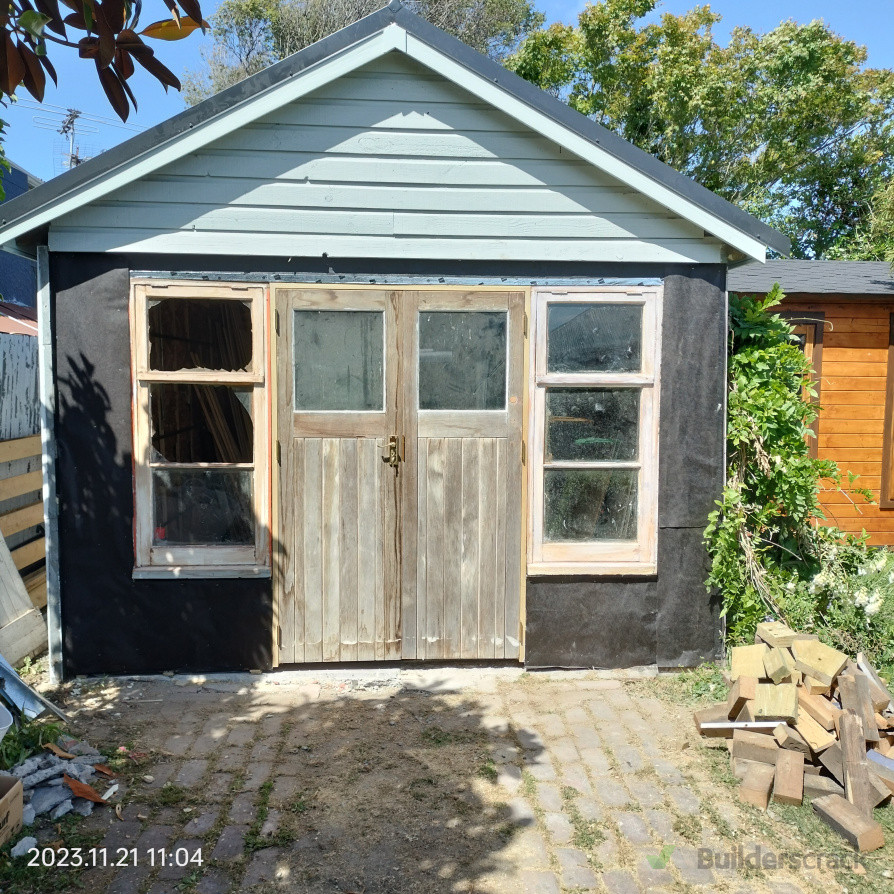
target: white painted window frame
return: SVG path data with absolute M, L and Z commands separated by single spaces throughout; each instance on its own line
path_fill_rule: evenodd
M 134 578 L 178 577 L 270 577 L 269 469 L 269 404 L 267 392 L 268 366 L 266 352 L 267 291 L 265 286 L 254 283 L 216 283 L 186 281 L 132 280 L 130 306 L 134 458 L 135 554 Z M 252 391 L 253 463 L 183 463 L 153 462 L 151 458 L 151 423 L 148 386 L 154 383 L 205 384 L 250 387 Z M 159 546 L 153 544 L 153 492 L 152 471 L 156 468 L 181 468 L 244 469 L 252 471 L 252 508 L 255 526 L 255 542 L 250 545 L 225 545 Z M 252 323 L 252 363 L 247 371 L 198 370 L 158 371 L 149 369 L 148 307 L 150 301 L 160 299 L 203 299 L 234 300 L 249 304 Z
M 529 387 L 531 405 L 529 439 L 531 447 L 528 469 L 528 557 L 527 570 L 529 575 L 654 575 L 657 571 L 659 409 L 662 299 L 663 290 L 660 286 L 636 287 L 594 287 L 534 289 L 532 296 L 532 330 Z M 633 541 L 601 541 L 550 543 L 544 540 L 543 529 L 545 446 L 545 398 L 548 387 L 634 387 L 641 393 L 637 460 L 630 463 L 608 462 L 586 462 L 560 463 L 561 467 L 590 468 L 638 468 L 638 498 L 637 539 Z M 643 307 L 642 368 L 638 373 L 598 372 L 563 374 L 546 372 L 548 305 L 568 303 L 633 304 Z

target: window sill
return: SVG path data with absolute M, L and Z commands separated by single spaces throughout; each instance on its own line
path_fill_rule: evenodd
M 212 566 L 171 566 L 139 567 L 133 568 L 132 579 L 136 580 L 157 579 L 199 579 L 222 578 L 236 579 L 241 578 L 271 578 L 271 570 L 269 566 L 235 565 L 216 565 Z
M 611 562 L 588 563 L 580 562 L 534 562 L 527 565 L 527 575 L 531 577 L 548 576 L 655 576 L 657 572 L 657 563 Z

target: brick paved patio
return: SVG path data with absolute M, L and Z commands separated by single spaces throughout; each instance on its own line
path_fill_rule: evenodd
M 96 811 L 80 828 L 101 838 L 101 848 L 136 850 L 139 865 L 84 869 L 83 882 L 90 891 L 211 894 L 230 891 L 363 892 L 571 892 L 710 891 L 794 894 L 821 889 L 820 879 L 783 870 L 759 873 L 747 868 L 700 868 L 696 848 L 706 847 L 726 856 L 737 846 L 769 845 L 755 834 L 754 814 L 736 802 L 734 792 L 705 769 L 712 762 L 695 735 L 687 709 L 657 700 L 643 681 L 628 682 L 589 674 L 522 674 L 515 670 L 433 670 L 420 673 L 317 675 L 312 672 L 199 683 L 180 678 L 81 684 L 79 726 L 93 743 L 127 742 L 151 755 L 124 786 L 122 820 L 107 807 Z M 151 848 L 173 853 L 202 853 L 202 866 L 150 866 Z M 651 865 L 665 846 L 674 846 L 665 867 Z

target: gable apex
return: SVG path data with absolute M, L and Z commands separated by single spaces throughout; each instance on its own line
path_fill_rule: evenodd
M 762 261 L 768 248 L 787 255 L 789 240 L 760 221 L 407 10 L 398 0 L 295 54 L 4 205 L 0 213 L 0 244 L 10 242 L 153 172 L 391 52 L 400 52 L 559 146 L 698 227 L 733 250 Z

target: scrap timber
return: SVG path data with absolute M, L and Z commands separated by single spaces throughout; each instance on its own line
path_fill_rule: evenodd
M 862 653 L 854 660 L 811 635 L 799 634 L 778 621 L 759 623 L 754 645 L 732 648 L 729 700 L 698 710 L 694 716 L 697 729 L 705 737 L 728 739 L 733 774 L 740 782 L 740 799 L 765 810 L 772 801 L 787 804 L 811 803 L 818 816 L 862 853 L 884 846 L 883 827 L 875 820 L 873 810 L 890 804 L 894 788 L 894 701 L 888 687 Z

